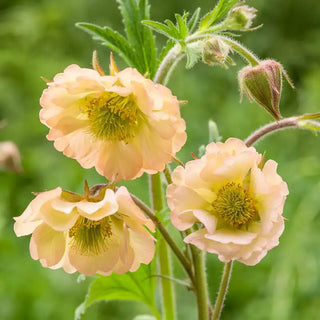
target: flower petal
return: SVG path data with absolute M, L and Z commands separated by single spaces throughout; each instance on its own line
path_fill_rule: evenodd
M 248 244 L 255 238 L 256 238 L 258 234 L 239 230 L 233 230 L 221 229 L 216 231 L 212 234 L 207 234 L 206 233 L 205 238 L 216 241 L 222 243 L 233 243 L 241 245 Z
M 51 267 L 59 263 L 63 256 L 65 251 L 66 241 L 64 232 L 58 232 L 53 229 L 49 226 L 43 223 L 36 228 L 32 235 L 30 243 L 30 252 L 33 259 L 40 259 L 41 264 L 45 267 Z

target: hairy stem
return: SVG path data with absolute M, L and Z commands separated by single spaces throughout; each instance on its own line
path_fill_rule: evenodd
M 161 278 L 162 297 L 163 313 L 163 320 L 176 320 L 176 306 L 175 301 L 174 286 L 172 282 L 165 277 L 172 277 L 172 269 L 170 253 L 168 250 L 167 244 L 164 237 L 162 235 L 158 240 L 158 258 L 159 264 L 160 274 L 165 276 Z M 163 208 L 163 200 L 162 193 L 161 178 L 160 173 L 158 173 L 150 176 L 150 183 L 152 198 L 152 204 L 153 208 L 156 212 L 160 212 Z
M 131 195 L 132 198 L 138 207 L 145 212 L 148 217 L 154 222 L 159 231 L 162 235 L 163 237 L 169 245 L 176 256 L 184 268 L 186 272 L 190 278 L 191 281 L 194 285 L 194 281 L 192 269 L 190 263 L 186 258 L 177 245 L 160 221 L 155 215 L 152 210 L 139 199 L 135 196 Z
M 164 174 L 168 184 L 172 184 L 171 171 L 169 166 L 167 165 L 166 165 L 164 170 Z
M 198 320 L 209 320 L 209 303 L 207 286 L 207 282 L 205 262 L 205 252 L 201 251 L 194 246 L 191 246 L 191 249 L 194 265 L 196 291 L 198 310 Z
M 224 304 L 224 302 L 227 292 L 231 276 L 233 262 L 231 261 L 226 263 L 225 264 L 221 281 L 218 294 L 215 305 L 213 313 L 212 320 L 219 320 Z
M 219 36 L 219 38 L 223 39 L 223 41 L 229 45 L 234 50 L 240 55 L 246 59 L 252 66 L 254 66 L 258 65 L 260 61 L 259 60 L 252 52 L 243 46 L 243 45 L 231 38 L 223 36 Z
M 180 45 L 176 44 L 167 54 L 162 61 L 160 65 L 154 78 L 154 82 L 166 85 L 174 69 L 183 56 Z
M 262 127 L 257 130 L 246 139 L 245 142 L 247 146 L 251 146 L 259 140 L 268 135 L 277 131 L 285 129 L 290 127 L 294 127 L 299 128 L 298 121 L 298 117 L 289 117 L 291 118 L 286 118 L 279 121 L 276 121 L 266 125 Z

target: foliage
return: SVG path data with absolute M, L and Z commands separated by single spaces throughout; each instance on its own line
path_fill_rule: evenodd
M 92 170 L 86 173 L 73 161 L 54 151 L 53 146 L 44 139 L 47 129 L 38 122 L 38 100 L 44 85 L 39 78 L 40 74 L 48 78 L 74 61 L 85 67 L 96 44 L 73 28 L 73 24 L 78 20 L 91 21 L 100 25 L 112 25 L 119 31 L 115 2 L 88 1 L 80 0 L 47 2 L 43 0 L 26 2 L 16 0 L 2 2 L 0 11 L 1 41 L 0 61 L 1 119 L 6 119 L 7 125 L 1 132 L 1 140 L 10 139 L 17 143 L 22 154 L 24 174 L 1 173 L 0 182 L 0 256 L 2 263 L 0 267 L 1 284 L 0 289 L 0 318 L 9 320 L 32 319 L 72 319 L 75 306 L 81 303 L 90 279 L 76 285 L 75 277 L 59 272 L 45 272 L 37 262 L 31 260 L 27 251 L 28 239 L 16 239 L 12 232 L 12 217 L 20 214 L 33 197 L 30 191 L 40 191 L 61 185 L 65 188 L 81 192 L 84 178 L 92 185 L 101 182 L 101 178 Z M 282 176 L 286 178 L 291 193 L 288 200 L 285 215 L 289 220 L 279 246 L 255 269 L 236 264 L 224 319 L 248 319 L 253 313 L 257 320 L 274 319 L 317 319 L 320 298 L 319 283 L 319 196 L 319 141 L 307 132 L 289 132 L 270 137 L 260 143 L 257 147 L 261 152 L 268 149 L 267 157 L 276 159 L 280 163 L 279 170 Z M 283 2 L 265 0 L 253 5 L 258 6 L 260 21 L 269 26 L 244 37 L 246 42 L 256 48 L 261 57 L 274 56 L 284 64 L 300 92 L 289 96 L 286 86 L 281 109 L 284 114 L 290 114 L 319 111 L 319 95 L 320 67 L 319 63 L 320 33 L 319 23 L 320 5 L 311 0 Z M 246 101 L 239 105 L 236 79 L 236 72 L 242 63 L 239 59 L 237 69 L 231 68 L 228 73 L 199 66 L 186 77 L 186 71 L 180 67 L 173 76 L 169 86 L 180 99 L 190 100 L 190 104 L 182 107 L 183 115 L 188 124 L 189 139 L 185 149 L 179 156 L 183 160 L 191 159 L 190 152 L 196 152 L 199 144 L 207 142 L 208 131 L 201 125 L 211 117 L 218 124 L 221 135 L 226 138 L 232 134 L 244 138 L 255 128 L 253 122 L 263 124 L 269 117 Z M 107 304 L 96 304 L 90 308 L 82 319 L 104 319 L 106 313 L 110 319 L 132 319 L 132 314 L 148 314 L 148 309 L 128 303 L 114 301 Z M 151 17 L 161 21 L 170 15 L 174 9 L 195 11 L 194 1 L 177 1 L 168 1 L 167 6 L 155 4 Z M 183 287 L 177 294 L 185 308 L 180 315 L 181 319 L 195 319 L 195 313 L 191 298 Z M 213 275 L 220 273 L 221 265 L 211 256 L 208 262 L 210 292 L 213 298 L 218 284 Z M 144 178 L 128 183 L 139 197 L 149 200 L 142 190 L 148 179 Z M 212 7 L 212 1 L 203 0 L 198 6 L 206 8 Z M 154 72 L 154 67 L 146 66 L 141 60 L 141 66 Z M 105 57 L 105 50 L 99 49 Z M 244 310 L 240 316 L 238 309 Z

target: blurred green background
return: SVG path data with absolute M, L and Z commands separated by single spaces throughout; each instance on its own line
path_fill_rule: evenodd
M 115 0 L 104 1 L 98 0 L 0 0 L 0 120 L 6 120 L 6 127 L 0 131 L 0 141 L 12 140 L 20 148 L 24 173 L 0 172 L 0 320 L 73 320 L 74 310 L 84 299 L 90 279 L 77 283 L 77 276 L 42 268 L 39 262 L 31 260 L 28 249 L 29 237 L 17 238 L 13 232 L 13 217 L 21 214 L 34 196 L 30 193 L 60 187 L 81 193 L 84 179 L 91 185 L 105 181 L 93 169 L 85 170 L 75 161 L 56 151 L 52 143 L 46 140 L 47 128 L 38 121 L 40 95 L 46 86 L 39 76 L 50 79 L 70 64 L 76 63 L 83 67 L 90 67 L 92 50 L 97 49 L 103 66 L 107 71 L 109 51 L 91 40 L 89 36 L 73 26 L 76 22 L 83 21 L 110 26 L 122 32 L 121 19 Z M 288 184 L 290 192 L 283 215 L 288 218 L 285 231 L 280 240 L 280 245 L 274 249 L 255 268 L 235 263 L 231 286 L 222 319 L 287 320 L 320 319 L 320 139 L 309 132 L 291 130 L 268 137 L 256 146 L 258 150 L 279 163 L 279 172 Z M 284 116 L 320 111 L 320 2 L 312 0 L 261 0 L 246 2 L 259 10 L 255 25 L 264 24 L 262 28 L 254 32 L 243 34 L 241 40 L 259 56 L 265 58 L 272 57 L 283 64 L 296 86 L 294 91 L 285 83 L 280 110 Z M 244 139 L 256 128 L 270 121 L 270 116 L 246 99 L 240 105 L 237 72 L 245 64 L 236 57 L 237 65 L 226 71 L 217 67 L 213 68 L 200 64 L 188 71 L 180 64 L 168 85 L 180 100 L 189 100 L 188 104 L 182 106 L 182 114 L 187 123 L 188 141 L 179 157 L 185 161 L 191 158 L 190 153 L 197 152 L 199 145 L 208 143 L 207 121 L 211 117 L 218 125 L 223 139 L 233 136 Z M 142 305 L 130 302 L 98 303 L 88 310 L 83 319 L 125 319 L 133 319 L 135 315 L 146 311 Z M 216 2 L 209 0 L 151 0 L 151 15 L 154 20 L 173 19 L 174 13 L 201 7 L 204 14 Z M 177 286 L 177 295 L 180 306 L 180 319 L 196 320 L 195 305 L 192 294 Z M 215 255 L 208 255 L 208 270 L 211 299 L 215 297 L 222 267 Z M 145 176 L 126 185 L 137 195 L 148 202 L 146 190 L 147 180 Z M 160 47 L 164 42 L 162 36 L 156 36 Z M 119 65 L 124 66 L 120 58 L 116 57 Z M 181 270 L 176 266 L 178 277 Z

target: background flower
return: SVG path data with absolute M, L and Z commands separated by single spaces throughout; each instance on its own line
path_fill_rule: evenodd
M 154 256 L 154 239 L 145 227 L 154 231 L 154 226 L 151 220 L 147 219 L 141 211 L 134 203 L 129 193 L 125 187 L 120 187 L 116 192 L 106 187 L 102 189 L 94 196 L 87 195 L 83 196 L 65 191 L 59 187 L 55 189 L 40 193 L 36 197 L 29 205 L 21 216 L 15 218 L 14 230 L 18 237 L 32 233 L 30 244 L 30 252 L 33 259 L 39 259 L 43 266 L 53 269 L 62 268 L 68 273 L 72 273 L 77 270 L 86 275 L 92 275 L 96 273 L 108 275 L 114 272 L 121 274 L 130 271 L 136 271 L 142 263 L 148 264 Z
M 278 240 L 284 228 L 284 219 L 282 215 L 284 202 L 288 192 L 287 185 L 276 172 L 277 164 L 272 160 L 268 160 L 264 165 L 261 155 L 252 147 L 248 148 L 240 139 L 231 138 L 224 143 L 212 143 L 207 146 L 206 153 L 202 158 L 188 162 L 185 168 L 180 166 L 176 168 L 172 176 L 173 184 L 168 186 L 167 192 L 168 204 L 172 211 L 171 216 L 172 223 L 180 230 L 186 230 L 197 223 L 201 226 L 199 230 L 193 232 L 184 239 L 185 242 L 193 244 L 202 250 L 218 254 L 220 260 L 226 262 L 232 260 L 237 260 L 249 265 L 257 264 L 266 254 L 269 250 L 278 244 Z
M 143 172 L 154 173 L 163 170 L 166 163 L 171 161 L 176 152 L 180 150 L 186 140 L 185 121 L 180 117 L 179 104 L 177 98 L 173 96 L 170 90 L 143 77 L 136 69 L 128 68 L 123 70 L 113 76 L 101 76 L 97 71 L 80 67 L 76 65 L 71 65 L 62 73 L 55 76 L 53 82 L 48 82 L 49 89 L 44 90 L 40 103 L 43 108 L 40 113 L 40 121 L 50 128 L 47 138 L 54 141 L 55 148 L 67 156 L 75 159 L 85 168 L 95 167 L 98 172 L 110 180 L 132 179 L 141 176 Z

